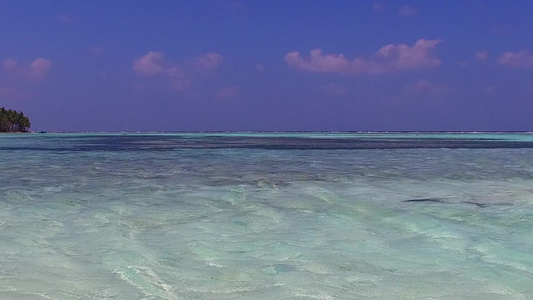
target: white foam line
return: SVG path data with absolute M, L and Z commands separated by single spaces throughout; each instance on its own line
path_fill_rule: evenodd
M 141 279 L 149 284 L 154 287 L 156 292 L 157 291 L 161 290 L 165 293 L 155 293 L 148 290 L 131 278 L 122 270 L 114 270 L 115 273 L 119 274 L 122 279 L 132 286 L 136 288 L 148 297 L 156 295 L 162 298 L 170 300 L 176 300 L 180 298 L 172 291 L 172 287 L 166 283 L 151 269 L 147 267 L 128 266 L 127 269 L 133 270 Z

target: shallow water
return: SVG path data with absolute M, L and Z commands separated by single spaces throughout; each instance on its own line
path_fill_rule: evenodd
M 354 134 L 348 133 L 278 134 L 46 134 L 0 135 L 0 299 L 533 299 L 533 137 L 527 134 Z

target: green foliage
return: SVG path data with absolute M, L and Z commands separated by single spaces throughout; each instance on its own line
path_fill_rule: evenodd
M 26 132 L 31 125 L 28 117 L 24 116 L 23 112 L 19 112 L 10 109 L 8 110 L 1 106 L 0 111 L 0 132 Z

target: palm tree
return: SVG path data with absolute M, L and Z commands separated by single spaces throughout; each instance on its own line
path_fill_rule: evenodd
M 12 109 L 6 110 L 4 107 L 0 107 L 0 132 L 26 132 L 31 125 L 28 117 L 24 116 L 23 112 L 18 112 Z

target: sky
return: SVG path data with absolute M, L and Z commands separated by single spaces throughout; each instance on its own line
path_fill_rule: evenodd
M 438 1 L 271 0 L 119 1 L 49 1 L 0 1 L 0 106 L 23 111 L 32 121 L 31 131 L 44 131 L 533 131 L 533 34 L 532 1 L 464 1 L 460 0 Z

